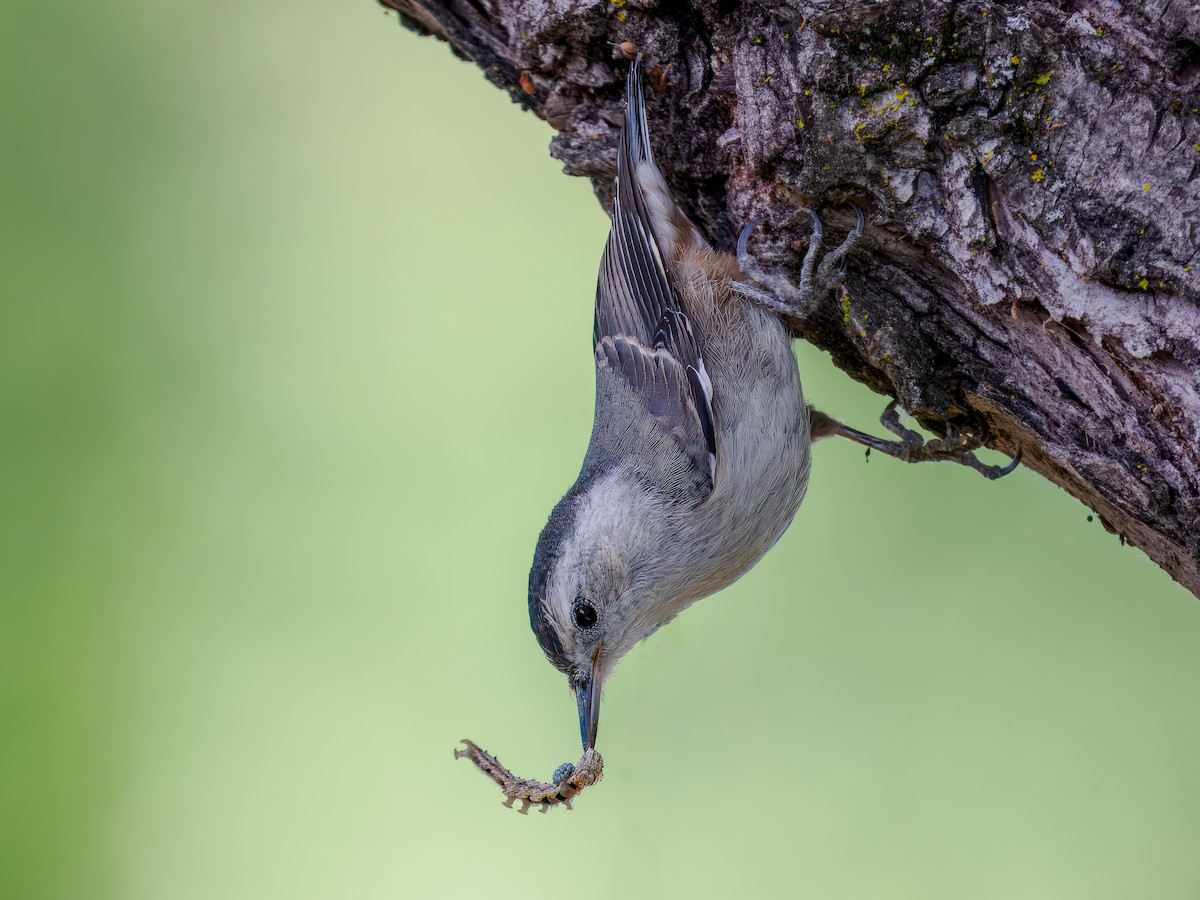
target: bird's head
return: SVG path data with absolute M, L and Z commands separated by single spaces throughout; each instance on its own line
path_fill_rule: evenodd
M 576 485 L 556 507 L 538 541 L 529 583 L 529 609 L 531 626 L 548 660 L 567 677 L 578 704 L 581 737 L 585 750 L 595 747 L 602 688 L 616 664 L 632 647 L 671 618 L 676 611 L 665 601 L 654 549 L 659 545 L 654 525 L 643 504 L 632 501 L 613 484 Z

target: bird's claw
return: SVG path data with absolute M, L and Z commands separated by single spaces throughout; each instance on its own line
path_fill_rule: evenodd
M 1010 473 L 1019 465 L 1021 458 L 1020 449 L 1010 463 L 1002 467 L 984 464 L 973 453 L 984 445 L 982 436 L 974 433 L 962 434 L 955 426 L 948 426 L 944 437 L 925 440 L 917 433 L 903 426 L 900 420 L 897 400 L 889 403 L 880 419 L 881 425 L 901 439 L 897 441 L 884 441 L 877 439 L 868 447 L 910 463 L 945 460 L 958 463 L 974 470 L 990 480 L 994 480 Z
M 818 296 L 840 285 L 844 272 L 846 259 L 861 238 L 865 225 L 865 218 L 860 207 L 853 205 L 857 218 L 856 225 L 836 249 L 822 257 L 823 223 L 815 210 L 809 210 L 813 225 L 808 247 L 802 260 L 799 284 L 795 285 L 785 279 L 765 274 L 752 262 L 747 251 L 751 233 L 764 220 L 755 218 L 742 229 L 737 245 L 737 259 L 742 270 L 754 283 L 739 282 L 734 285 L 735 291 L 750 300 L 778 314 L 801 317 L 805 315 Z M 757 285 L 769 285 L 767 290 L 760 289 Z
M 1022 455 L 1019 449 L 1010 463 L 1003 467 L 984 464 L 973 453 L 983 445 L 983 438 L 977 434 L 963 434 L 953 426 L 948 426 L 944 437 L 925 440 L 920 434 L 905 427 L 900 421 L 898 404 L 893 399 L 880 418 L 880 423 L 900 440 L 890 441 L 860 432 L 822 414 L 814 433 L 814 439 L 834 435 L 849 439 L 866 447 L 868 454 L 874 450 L 909 463 L 943 461 L 951 461 L 975 470 L 992 481 L 1010 473 L 1019 465 Z M 814 415 L 814 425 L 818 422 Z

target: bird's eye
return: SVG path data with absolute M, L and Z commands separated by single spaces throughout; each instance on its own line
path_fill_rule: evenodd
M 597 620 L 597 614 L 594 606 L 583 597 L 577 597 L 572 607 L 572 617 L 576 626 L 581 629 L 586 629 L 594 626 Z

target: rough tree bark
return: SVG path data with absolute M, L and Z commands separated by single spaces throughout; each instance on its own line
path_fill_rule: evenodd
M 439 37 L 557 131 L 551 150 L 570 173 L 591 178 L 602 201 L 609 203 L 623 86 L 620 42 L 633 42 L 656 62 L 650 103 L 656 154 L 682 204 L 718 247 L 731 248 L 743 223 L 766 218 L 750 246 L 761 268 L 793 281 L 811 222 L 805 208 L 822 209 L 831 246 L 852 223 L 851 201 L 867 210 L 868 232 L 850 261 L 844 296 L 829 295 L 805 318 L 789 323 L 796 334 L 829 351 L 843 371 L 892 397 L 936 434 L 951 426 L 986 434 L 988 445 L 1011 454 L 1091 507 L 1110 530 L 1136 545 L 1191 592 L 1200 596 L 1200 257 L 1200 9 L 1195 0 L 995 2 L 983 0 L 790 0 L 765 4 L 717 0 L 382 0 L 413 30 Z

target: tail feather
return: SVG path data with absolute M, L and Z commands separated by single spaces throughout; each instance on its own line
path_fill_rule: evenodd
M 652 230 L 660 251 L 666 259 L 677 259 L 685 249 L 706 245 L 699 233 L 676 204 L 664 177 L 655 162 L 649 138 L 644 91 L 643 57 L 639 54 L 628 70 L 624 124 L 619 151 L 618 172 L 631 175 L 626 186 L 631 196 L 622 197 L 626 202 L 634 201 Z

